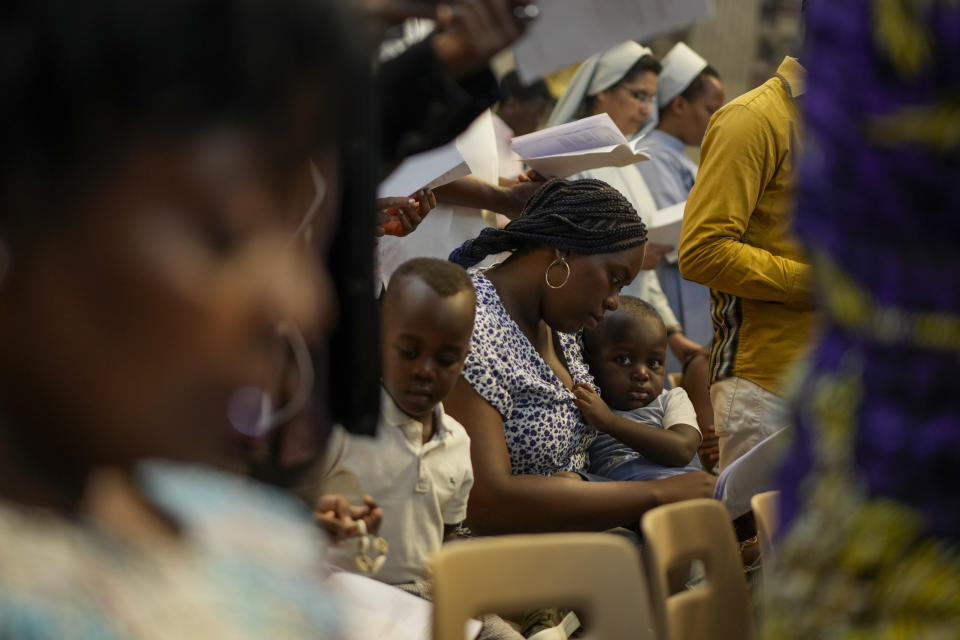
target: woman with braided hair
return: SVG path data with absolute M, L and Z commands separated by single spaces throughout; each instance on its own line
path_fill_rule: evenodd
M 588 478 L 588 448 L 596 435 L 577 408 L 572 388 L 578 383 L 593 384 L 576 334 L 584 327 L 596 327 L 605 312 L 618 308 L 620 289 L 634 280 L 643 263 L 647 229 L 630 203 L 619 192 L 600 180 L 550 180 L 529 200 L 521 216 L 500 230 L 490 228 L 452 253 L 451 260 L 469 269 L 491 254 L 513 252 L 506 260 L 486 270 L 470 270 L 477 295 L 477 312 L 470 350 L 460 380 L 445 401 L 445 410 L 463 424 L 470 436 L 475 479 L 468 510 L 468 524 L 475 532 L 487 534 L 530 531 L 599 530 L 636 523 L 646 510 L 661 503 L 712 495 L 713 479 L 701 472 L 653 482 L 579 482 L 549 476 L 563 472 L 565 476 Z

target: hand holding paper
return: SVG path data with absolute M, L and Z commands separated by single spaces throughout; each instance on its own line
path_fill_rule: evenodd
M 423 219 L 436 205 L 436 197 L 430 189 L 422 189 L 410 198 L 381 198 L 377 200 L 377 208 L 382 217 L 378 229 L 378 236 L 390 235 L 403 237 L 414 231 Z
M 414 155 L 405 159 L 378 187 L 378 198 L 397 197 L 407 197 L 421 189 L 432 189 L 470 174 L 470 169 L 454 142 L 438 148 Z

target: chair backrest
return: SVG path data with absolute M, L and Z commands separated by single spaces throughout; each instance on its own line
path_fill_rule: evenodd
M 755 495 L 751 499 L 751 507 L 754 513 L 759 538 L 764 555 L 768 558 L 772 548 L 773 541 L 777 535 L 779 491 L 769 491 Z
M 554 534 L 516 535 L 467 540 L 444 546 L 432 559 L 434 610 L 433 640 L 463 640 L 466 621 L 471 617 L 485 613 L 528 610 L 561 606 L 572 608 L 583 623 L 590 639 L 654 639 L 649 607 L 649 599 L 638 549 L 625 538 L 605 533 L 558 533 Z
M 651 510 L 643 516 L 644 554 L 651 585 L 653 612 L 661 637 L 670 640 L 689 640 L 707 638 L 714 640 L 751 640 L 754 635 L 747 585 L 733 527 L 725 507 L 715 500 L 697 499 L 666 505 Z M 695 588 L 671 595 L 668 576 L 674 571 L 687 569 L 694 560 L 699 560 L 704 564 L 705 582 Z

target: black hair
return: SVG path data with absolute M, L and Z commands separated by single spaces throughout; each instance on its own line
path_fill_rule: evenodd
M 582 254 L 596 254 L 611 253 L 642 245 L 646 242 L 646 228 L 633 206 L 621 193 L 603 181 L 592 179 L 573 180 L 553 179 L 540 188 L 528 201 L 520 217 L 512 221 L 502 229 L 487 228 L 476 238 L 465 243 L 451 253 L 449 260 L 468 268 L 480 262 L 488 255 L 538 246 L 544 246 Z
M 646 301 L 636 297 L 622 294 L 619 298 L 619 308 L 626 313 L 635 317 L 641 317 L 643 318 L 650 317 L 655 319 L 661 323 L 663 323 L 662 317 L 656 309 L 651 304 Z
M 653 73 L 658 76 L 662 70 L 662 64 L 656 57 L 650 54 L 646 54 L 637 60 L 618 81 L 603 91 L 607 91 L 616 89 L 622 85 L 633 81 L 641 75 L 645 73 Z M 586 96 L 577 112 L 577 118 L 587 117 L 592 113 L 596 99 L 595 95 L 593 96 Z
M 662 64 L 655 56 L 648 54 L 638 59 L 617 83 L 613 87 L 632 81 L 644 73 L 652 73 L 659 75 L 662 71 Z
M 650 318 L 665 326 L 661 315 L 651 304 L 637 297 L 622 294 L 619 298 L 619 311 L 635 318 Z M 597 352 L 597 345 L 598 339 L 606 334 L 607 323 L 603 320 L 597 327 L 590 329 L 584 328 L 582 336 L 584 351 L 589 357 Z
M 686 89 L 678 95 L 683 97 L 688 101 L 693 101 L 706 91 L 708 86 L 708 77 L 716 79 L 720 78 L 719 74 L 713 66 L 707 65 L 694 79 Z
M 553 97 L 545 81 L 541 79 L 529 85 L 525 85 L 520 82 L 518 75 L 516 71 L 510 71 L 500 80 L 500 85 L 501 103 L 511 98 L 521 101 L 540 99 L 549 101 L 553 101 Z
M 332 0 L 285 0 L 281 3 L 258 0 L 13 0 L 5 4 L 0 36 L 0 223 L 5 227 L 58 224 L 49 214 L 55 212 L 62 217 L 75 213 L 75 196 L 109 175 L 131 149 L 148 142 L 174 143 L 216 125 L 238 126 L 263 137 L 268 165 L 284 170 L 273 161 L 301 162 L 336 133 L 350 109 L 337 87 L 349 82 L 351 72 L 362 68 L 364 53 L 347 18 Z
M 422 257 L 409 260 L 400 265 L 391 276 L 390 285 L 387 290 L 389 295 L 390 288 L 404 279 L 414 277 L 420 279 L 439 295 L 443 297 L 450 297 L 462 291 L 474 291 L 472 280 L 463 267 L 450 262 L 434 258 Z
M 708 84 L 707 78 L 710 77 L 720 80 L 720 76 L 714 67 L 707 65 L 677 97 L 682 97 L 689 102 L 694 101 L 707 90 Z M 661 116 L 666 112 L 673 100 L 672 100 L 658 110 Z
M 682 97 L 689 102 L 696 100 L 699 96 L 705 92 L 708 86 L 707 78 L 710 77 L 720 80 L 720 76 L 714 67 L 707 65 L 677 97 Z M 663 114 L 668 110 L 673 100 L 673 99 L 658 110 L 662 119 Z

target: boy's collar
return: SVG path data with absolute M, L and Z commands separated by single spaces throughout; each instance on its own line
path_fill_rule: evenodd
M 407 424 L 414 423 L 422 425 L 422 421 L 408 415 L 401 410 L 385 387 L 381 383 L 381 421 L 391 426 L 399 427 Z M 433 425 L 435 436 L 438 434 L 446 433 L 447 429 L 443 421 L 444 414 L 442 403 L 438 403 L 433 409 Z

